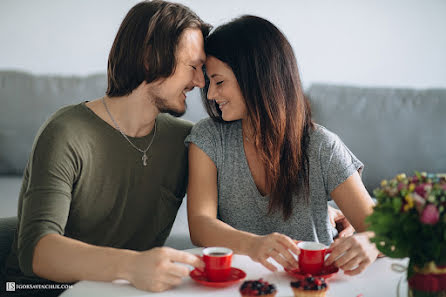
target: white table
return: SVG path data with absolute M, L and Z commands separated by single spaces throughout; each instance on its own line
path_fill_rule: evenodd
M 400 292 L 399 296 L 407 296 L 407 283 L 405 280 L 406 273 L 394 271 L 390 266 L 394 263 L 407 266 L 409 259 L 399 259 L 382 258 L 377 260 L 359 275 L 353 276 L 348 276 L 339 271 L 336 275 L 329 279 L 329 290 L 326 297 L 388 297 L 397 296 L 397 284 L 401 280 Z M 105 282 L 81 281 L 75 284 L 73 288 L 66 291 L 60 296 L 65 297 L 98 297 L 96 296 L 119 297 L 156 296 L 158 297 L 177 296 L 210 296 L 214 297 L 223 296 L 240 296 L 238 290 L 241 283 L 230 287 L 222 288 L 212 288 L 199 285 L 190 278 L 186 278 L 181 285 L 171 290 L 160 293 L 152 293 L 139 290 L 124 281 L 118 281 L 111 283 Z M 233 266 L 244 270 L 247 274 L 247 279 L 255 279 L 262 278 L 276 285 L 278 290 L 277 297 L 284 296 L 293 296 L 292 290 L 289 283 L 295 279 L 282 270 L 278 272 L 272 273 L 261 265 L 252 261 L 248 256 L 233 255 Z M 192 249 L 187 251 L 198 255 L 202 249 Z

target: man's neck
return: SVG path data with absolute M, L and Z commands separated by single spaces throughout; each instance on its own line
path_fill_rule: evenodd
M 116 97 L 109 97 L 107 96 L 88 103 L 87 106 L 101 118 L 116 129 L 115 121 L 120 130 L 128 136 L 135 137 L 142 137 L 149 134 L 152 130 L 154 126 L 155 120 L 159 112 L 152 100 L 148 97 L 148 93 L 141 85 L 128 96 Z M 104 101 L 111 115 L 111 117 L 107 112 L 103 101 Z

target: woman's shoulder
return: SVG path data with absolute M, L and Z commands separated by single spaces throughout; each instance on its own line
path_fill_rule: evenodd
M 317 145 L 315 146 L 326 145 L 330 146 L 332 145 L 340 140 L 339 136 L 335 133 L 329 130 L 325 127 L 319 124 L 314 123 L 314 127 L 310 133 L 310 145 Z
M 202 119 L 196 123 L 192 129 L 192 134 L 195 133 L 201 133 L 206 132 L 214 134 L 216 133 L 218 134 L 222 134 L 237 127 L 237 122 L 223 122 L 215 120 L 209 117 Z

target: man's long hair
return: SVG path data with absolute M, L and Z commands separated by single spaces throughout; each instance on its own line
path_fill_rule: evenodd
M 247 109 L 249 125 L 254 128 L 255 146 L 260 155 L 266 171 L 266 187 L 270 193 L 269 213 L 276 209 L 282 210 L 284 219 L 288 219 L 292 213 L 295 196 L 308 202 L 309 192 L 309 164 L 307 149 L 309 141 L 309 133 L 313 126 L 310 107 L 308 102 L 304 95 L 300 81 L 296 59 L 291 46 L 280 30 L 267 20 L 253 16 L 243 16 L 217 28 L 205 39 L 205 51 L 208 56 L 212 56 L 227 64 L 232 69 L 239 84 Z M 207 91 L 210 84 L 208 79 L 202 93 L 203 102 L 210 116 L 216 120 L 222 121 L 221 112 L 214 101 L 207 100 Z
M 129 94 L 144 81 L 149 83 L 162 78 L 166 78 L 174 73 L 176 62 L 176 52 L 180 37 L 185 29 L 192 28 L 201 30 L 204 38 L 208 35 L 211 26 L 203 22 L 194 12 L 184 5 L 156 0 L 154 1 L 146 1 L 136 4 L 126 15 L 117 33 L 109 55 L 107 72 L 108 80 L 108 87 L 106 93 L 109 97 L 124 96 Z

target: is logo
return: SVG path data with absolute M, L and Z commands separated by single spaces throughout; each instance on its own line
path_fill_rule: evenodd
M 6 282 L 6 291 L 15 291 L 15 282 Z

